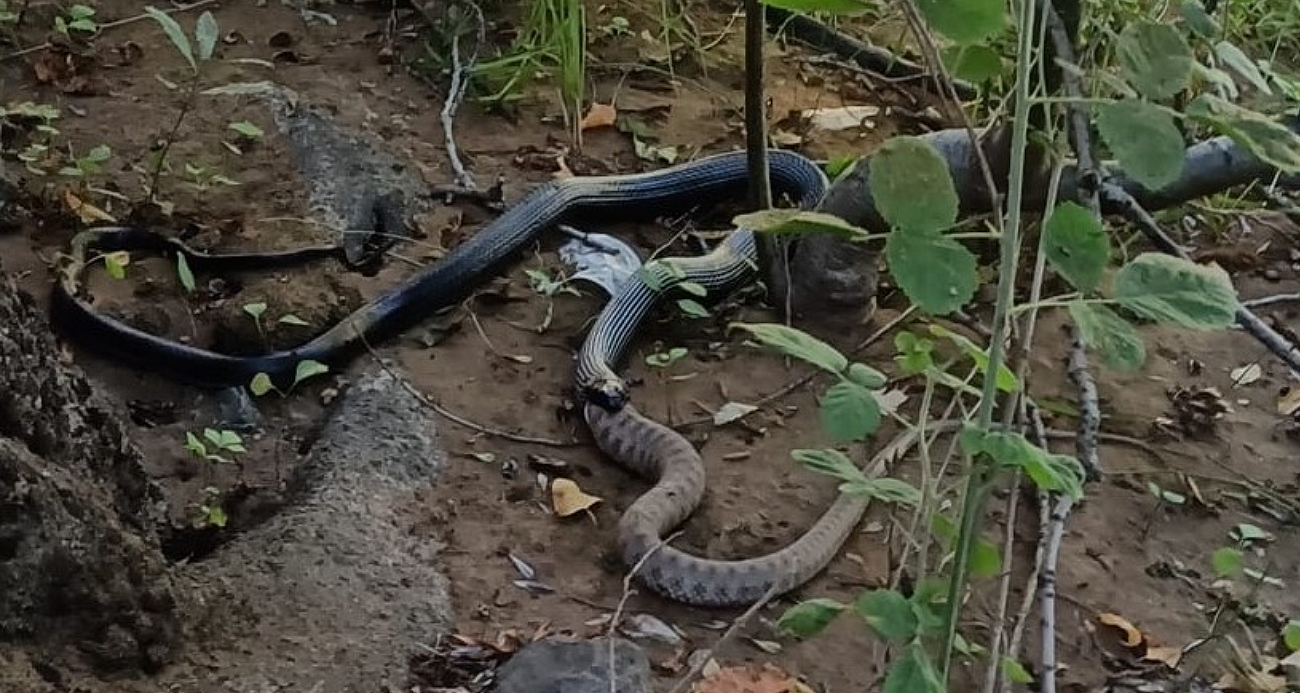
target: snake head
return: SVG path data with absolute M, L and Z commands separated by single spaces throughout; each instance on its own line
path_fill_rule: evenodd
M 611 412 L 616 412 L 626 405 L 630 397 L 626 385 L 622 381 L 613 379 L 601 379 L 590 383 L 585 386 L 582 393 L 587 400 Z

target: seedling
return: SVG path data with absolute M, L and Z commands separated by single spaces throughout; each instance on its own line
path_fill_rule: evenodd
M 92 7 L 78 4 L 69 7 L 66 16 L 60 15 L 55 18 L 55 31 L 66 36 L 70 35 L 73 31 L 89 34 L 93 34 L 99 30 L 99 26 L 94 17 L 97 11 Z
M 532 289 L 547 299 L 545 316 L 542 322 L 537 328 L 537 332 L 541 333 L 548 329 L 553 319 L 553 297 L 560 293 L 565 293 L 580 297 L 580 292 L 571 286 L 567 278 L 554 278 L 543 270 L 531 269 L 526 269 L 525 272 L 529 279 Z
M 237 432 L 229 430 L 218 430 L 210 428 L 204 428 L 202 439 L 191 432 L 186 432 L 186 449 L 193 455 L 199 459 L 207 461 L 225 464 L 233 464 L 233 460 L 224 455 L 239 455 L 247 452 L 242 439 Z
M 261 396 L 275 390 L 281 397 L 287 397 L 299 383 L 316 376 L 330 372 L 327 365 L 313 360 L 304 360 L 299 362 L 296 367 L 294 381 L 286 392 L 276 387 L 267 373 L 259 373 L 254 376 L 249 386 L 251 392 L 256 396 Z
M 99 145 L 88 151 L 84 156 L 76 157 L 72 153 L 71 145 L 68 153 L 73 156 L 72 166 L 66 166 L 58 170 L 59 175 L 73 177 L 83 177 L 95 174 L 100 171 L 102 163 L 112 157 L 112 149 L 106 145 Z
M 660 351 L 649 355 L 644 359 L 648 366 L 662 369 L 666 369 L 682 359 L 688 354 L 688 349 L 684 347 L 673 347 L 665 351 Z

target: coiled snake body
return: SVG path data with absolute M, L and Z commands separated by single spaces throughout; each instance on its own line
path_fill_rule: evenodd
M 255 356 L 230 356 L 154 336 L 98 312 L 80 295 L 79 282 L 95 251 L 137 250 L 185 255 L 193 269 L 215 271 L 281 266 L 318 258 L 344 258 L 343 249 L 330 246 L 275 253 L 219 255 L 198 252 L 178 241 L 147 230 L 117 227 L 87 231 L 75 238 L 53 290 L 52 323 L 64 334 L 100 352 L 173 379 L 206 388 L 247 386 L 256 374 L 265 373 L 277 385 L 290 385 L 299 362 L 309 358 L 337 368 L 375 343 L 463 300 L 479 282 L 549 227 L 585 217 L 625 220 L 677 213 L 737 197 L 747 190 L 745 154 L 736 151 L 653 172 L 620 176 L 571 178 L 541 186 L 441 260 L 299 347 Z M 754 276 L 757 241 L 750 230 L 738 229 L 706 256 L 674 259 L 677 273 L 652 264 L 645 269 L 658 274 L 654 287 L 638 277 L 604 306 L 577 356 L 576 383 L 585 418 L 600 449 L 623 466 L 657 482 L 622 515 L 618 531 L 618 547 L 629 566 L 641 563 L 637 579 L 669 598 L 705 607 L 749 604 L 773 589 L 780 594 L 805 583 L 825 567 L 861 517 L 865 504 L 843 496 L 797 542 L 766 556 L 736 562 L 701 559 L 660 543 L 663 536 L 686 519 L 700 503 L 706 486 L 700 454 L 678 433 L 642 415 L 628 403 L 627 387 L 615 371 L 637 330 L 661 298 L 684 280 L 701 284 L 714 298 Z M 816 204 L 827 189 L 826 177 L 814 163 L 792 152 L 769 152 L 773 194 L 792 196 L 806 209 Z

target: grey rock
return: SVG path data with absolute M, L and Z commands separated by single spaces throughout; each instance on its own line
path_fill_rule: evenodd
M 651 691 L 649 659 L 639 647 L 624 639 L 613 639 L 613 663 L 614 687 L 610 687 L 610 640 L 606 638 L 576 641 L 552 637 L 527 645 L 497 671 L 497 693 L 612 693 L 647 693 Z
M 214 396 L 217 406 L 217 425 L 224 428 L 243 431 L 254 429 L 260 423 L 260 414 L 254 401 L 246 388 L 242 387 L 233 387 L 217 392 Z

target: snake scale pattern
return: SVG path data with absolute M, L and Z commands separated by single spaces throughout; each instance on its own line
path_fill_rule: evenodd
M 92 229 L 75 238 L 53 289 L 52 324 L 69 338 L 102 353 L 172 379 L 205 388 L 246 387 L 257 373 L 265 373 L 278 385 L 289 385 L 299 361 L 312 358 L 336 369 L 375 344 L 460 301 L 544 231 L 577 218 L 627 220 L 671 215 L 741 197 L 748 187 L 745 152 L 731 152 L 647 173 L 615 176 L 569 178 L 539 187 L 442 259 L 297 348 L 253 356 L 231 356 L 160 338 L 97 312 L 83 294 L 79 279 L 98 253 L 126 250 L 185 255 L 194 271 L 244 271 L 331 257 L 348 264 L 343 247 L 319 247 L 279 253 L 224 255 L 202 253 L 173 238 L 149 230 L 119 227 Z M 640 567 L 635 578 L 667 598 L 698 606 L 734 606 L 752 603 L 771 591 L 782 594 L 807 582 L 828 564 L 860 519 L 866 504 L 842 495 L 811 528 L 791 545 L 766 556 L 728 562 L 697 557 L 662 543 L 662 538 L 692 515 L 705 493 L 705 471 L 700 455 L 683 436 L 638 412 L 629 402 L 628 387 L 616 371 L 636 333 L 657 304 L 687 280 L 703 286 L 714 301 L 754 277 L 758 250 L 753 231 L 741 228 L 705 256 L 671 259 L 676 271 L 651 263 L 652 283 L 638 277 L 605 304 L 576 357 L 576 386 L 586 422 L 600 450 L 620 465 L 655 482 L 623 515 L 618 526 L 618 546 L 626 563 Z M 814 163 L 795 153 L 777 150 L 769 153 L 773 194 L 793 197 L 804 210 L 816 206 L 828 187 L 826 177 Z

